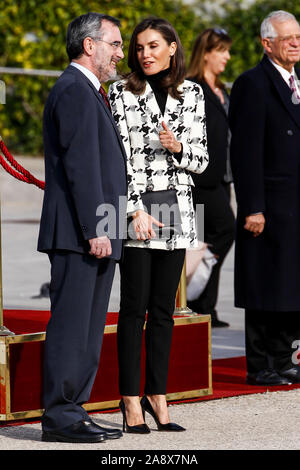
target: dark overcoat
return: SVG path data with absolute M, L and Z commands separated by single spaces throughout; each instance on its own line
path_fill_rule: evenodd
M 289 87 L 268 58 L 265 55 L 260 64 L 240 76 L 233 85 L 230 102 L 229 120 L 232 133 L 231 150 L 231 160 L 238 208 L 235 259 L 235 305 L 242 308 L 270 311 L 300 311 L 300 104 L 296 104 Z M 265 228 L 262 234 L 256 237 L 244 228 L 246 215 L 263 212 L 266 220 Z M 300 78 L 300 71 L 296 69 L 296 73 Z

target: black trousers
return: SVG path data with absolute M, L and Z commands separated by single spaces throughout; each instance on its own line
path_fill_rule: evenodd
M 168 368 L 173 326 L 173 316 L 175 305 L 175 299 L 185 257 L 185 250 L 177 250 L 173 251 L 128 247 L 124 249 L 124 258 L 120 266 L 121 282 L 121 297 L 117 336 L 119 368 L 119 386 L 121 395 L 130 396 L 139 396 L 140 392 L 141 370 L 141 353 L 143 330 L 147 310 L 147 320 L 145 334 L 146 357 L 145 376 L 145 386 L 144 390 L 146 394 L 166 394 Z
M 204 290 L 196 300 L 188 303 L 189 307 L 196 312 L 204 314 L 209 314 L 213 317 L 217 315 L 215 308 L 217 303 L 218 295 L 220 272 L 224 260 L 234 241 L 235 227 L 235 220 L 233 212 L 231 208 L 228 190 L 222 185 L 215 188 L 193 188 L 193 199 L 195 204 L 204 204 L 204 241 L 210 245 L 209 248 L 214 254 L 218 256 L 218 261 L 214 266 L 209 280 Z
M 115 261 L 111 259 L 105 259 L 97 260 L 94 256 L 60 250 L 50 254 L 51 268 L 50 299 L 51 303 L 51 317 L 47 326 L 44 363 L 44 386 L 43 395 L 45 411 L 42 420 L 42 426 L 44 430 L 59 429 L 89 417 L 81 404 L 88 402 L 98 366 L 109 299 L 115 268 Z
M 292 347 L 294 341 L 300 340 L 300 312 L 274 312 L 255 310 L 249 310 L 245 309 L 245 330 L 246 348 L 247 370 L 250 373 L 256 373 L 270 367 L 278 371 L 283 371 L 295 366 L 293 362 L 293 354 L 296 350 Z

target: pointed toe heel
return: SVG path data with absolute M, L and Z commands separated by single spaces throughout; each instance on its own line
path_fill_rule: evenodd
M 154 411 L 152 406 L 150 402 L 146 396 L 143 396 L 142 400 L 141 401 L 141 405 L 144 412 L 147 412 L 152 416 L 156 423 L 158 431 L 179 432 L 180 432 L 187 430 L 183 427 L 175 423 L 170 422 L 165 424 L 160 423 L 160 422 Z
M 139 425 L 134 425 L 132 426 L 128 425 L 126 417 L 125 403 L 122 399 L 119 404 L 120 411 L 122 412 L 123 418 L 123 432 L 129 433 L 142 434 L 149 434 L 150 430 L 146 423 L 143 423 Z M 144 413 L 143 411 L 143 415 L 144 417 Z

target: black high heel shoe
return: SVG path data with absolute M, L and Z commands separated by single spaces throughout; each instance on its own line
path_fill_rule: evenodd
M 143 410 L 149 413 L 154 419 L 156 423 L 158 431 L 165 431 L 176 432 L 185 431 L 186 429 L 179 425 L 175 423 L 171 423 L 171 422 L 164 424 L 161 423 L 156 415 L 150 402 L 146 396 L 144 395 L 141 401 L 141 405 Z
M 123 432 L 141 434 L 146 434 L 150 433 L 150 431 L 149 427 L 145 423 L 138 425 L 129 426 L 127 423 L 125 407 L 125 404 L 122 398 L 119 404 L 119 406 L 123 416 Z M 144 413 L 143 411 L 143 415 L 144 417 Z

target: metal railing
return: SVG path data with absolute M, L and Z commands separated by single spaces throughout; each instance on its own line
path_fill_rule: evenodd
M 0 74 L 6 74 L 25 75 L 38 76 L 59 77 L 62 73 L 62 71 L 53 70 L 33 69 L 20 68 L 10 67 L 0 67 Z

